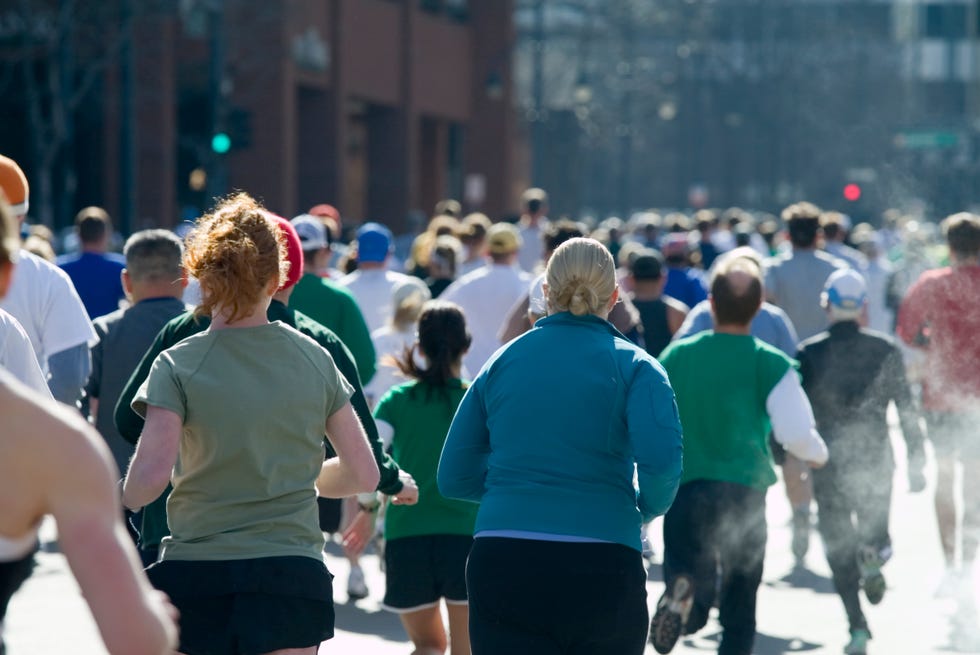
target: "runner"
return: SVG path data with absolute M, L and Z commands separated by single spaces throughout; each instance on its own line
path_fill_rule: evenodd
M 294 329 L 267 319 L 268 306 L 289 271 L 284 240 L 274 220 L 245 193 L 223 200 L 188 237 L 184 265 L 200 282 L 203 298 L 196 312 L 213 317 L 210 328 L 159 354 L 132 407 L 147 419 L 123 486 L 123 504 L 135 511 L 158 497 L 172 479 L 167 515 L 171 534 L 163 540 L 159 562 L 147 570 L 155 586 L 168 592 L 180 611 L 182 653 L 268 653 L 313 655 L 322 641 L 333 636 L 332 579 L 322 560 L 323 536 L 317 525 L 316 494 L 340 497 L 374 489 L 380 477 L 365 435 L 349 400 L 353 390 L 324 349 Z M 339 457 L 323 461 L 324 430 Z
M 844 652 L 850 655 L 865 655 L 871 634 L 858 597 L 862 587 L 870 604 L 879 604 L 886 590 L 881 568 L 892 555 L 889 520 L 894 462 L 886 415 L 889 403 L 895 401 L 907 445 L 910 489 L 917 492 L 925 488 L 923 438 L 905 375 L 901 352 L 888 337 L 861 327 L 868 319 L 867 286 L 862 275 L 851 269 L 834 272 L 827 281 L 822 301 L 832 323 L 828 330 L 801 343 L 798 357 L 803 385 L 813 408 L 818 430 L 827 443 L 830 454 L 828 466 L 814 472 L 814 491 L 819 514 L 818 528 L 824 541 L 827 559 L 833 574 L 833 581 L 848 616 L 851 638 Z
M 670 344 L 659 357 L 675 388 L 684 435 L 684 471 L 677 497 L 664 519 L 664 575 L 666 586 L 652 621 L 650 639 L 658 653 L 670 653 L 681 634 L 691 634 L 705 626 L 715 598 L 719 565 L 722 577 L 717 597 L 722 631 L 719 655 L 751 655 L 756 633 L 756 598 L 762 575 L 767 535 L 765 512 L 766 489 L 776 481 L 769 446 L 770 424 L 777 440 L 800 459 L 820 467 L 827 459 L 827 448 L 814 428 L 812 412 L 790 358 L 750 335 L 750 325 L 762 302 L 763 287 L 760 267 L 747 257 L 736 257 L 723 260 L 713 275 L 710 297 L 716 328 Z
M 644 652 L 646 631 L 646 575 L 641 554 L 640 522 L 665 512 L 672 502 L 681 470 L 680 428 L 672 391 L 660 365 L 641 348 L 629 342 L 605 320 L 618 296 L 613 259 L 607 249 L 594 239 L 574 238 L 559 246 L 549 261 L 545 280 L 549 315 L 493 356 L 468 389 L 450 429 L 438 471 L 439 490 L 447 497 L 480 502 L 474 542 L 467 565 L 471 645 L 475 655 L 515 652 L 638 655 Z M 640 491 L 633 486 L 635 469 Z
M 470 654 L 465 566 L 470 549 L 477 508 L 475 504 L 446 498 L 439 494 L 436 483 L 436 472 L 440 456 L 452 419 L 468 385 L 461 378 L 462 358 L 471 341 L 461 309 L 449 303 L 434 301 L 425 304 L 419 318 L 417 343 L 404 349 L 397 363 L 403 374 L 413 380 L 393 388 L 382 398 L 374 413 L 382 436 L 389 435 L 393 457 L 416 481 L 420 488 L 420 503 L 410 507 L 392 505 L 387 508 L 384 525 L 385 539 L 384 559 L 387 582 L 384 608 L 397 612 L 418 654 L 445 653 L 448 643 L 450 655 Z M 449 622 L 448 629 L 443 623 L 439 600 L 445 601 Z M 416 352 L 426 361 L 425 367 L 417 365 Z

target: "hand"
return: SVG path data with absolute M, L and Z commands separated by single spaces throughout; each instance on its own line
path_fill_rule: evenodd
M 163 608 L 166 614 L 175 624 L 178 623 L 180 614 L 178 609 L 172 603 L 168 595 L 164 592 L 155 589 L 151 591 L 153 600 Z
M 909 474 L 909 491 L 912 493 L 918 493 L 924 490 L 926 486 L 926 479 L 924 473 L 921 469 L 910 469 Z
M 374 535 L 376 511 L 371 511 L 359 510 L 347 528 L 342 535 L 342 543 L 346 554 L 355 556 L 361 553 Z
M 413 505 L 418 502 L 419 494 L 419 490 L 416 483 L 410 474 L 401 470 L 399 477 L 403 483 L 403 487 L 401 491 L 391 497 L 392 504 L 403 505 Z

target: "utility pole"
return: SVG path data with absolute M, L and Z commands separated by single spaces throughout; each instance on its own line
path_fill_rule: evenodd
M 623 57 L 619 65 L 623 67 L 620 81 L 621 87 L 618 134 L 620 163 L 619 170 L 619 192 L 618 205 L 623 219 L 627 220 L 632 209 L 632 183 L 633 135 L 634 127 L 632 117 L 635 53 L 635 37 L 632 12 L 628 4 L 624 2 L 623 31 Z
M 208 27 L 210 58 L 209 63 L 210 121 L 212 138 L 220 134 L 226 134 L 227 124 L 227 102 L 225 88 L 225 20 L 223 0 L 210 0 L 208 4 Z M 209 204 L 227 192 L 228 183 L 226 154 L 217 150 L 212 142 L 210 150 L 209 167 L 207 179 L 207 194 Z
M 121 10 L 120 87 L 121 123 L 119 147 L 120 151 L 120 215 L 119 229 L 124 235 L 132 232 L 135 224 L 137 207 L 136 192 L 137 167 L 136 146 L 135 67 L 133 43 L 133 0 L 122 0 Z
M 534 35 L 532 53 L 532 63 L 533 75 L 532 79 L 533 111 L 531 124 L 532 162 L 532 186 L 539 186 L 543 184 L 542 178 L 544 166 L 544 152 L 543 124 L 546 113 L 544 102 L 544 63 L 545 41 L 545 0 L 536 0 L 534 7 Z

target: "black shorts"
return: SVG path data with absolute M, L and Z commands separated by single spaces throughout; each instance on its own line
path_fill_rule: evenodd
M 929 411 L 925 413 L 928 437 L 938 457 L 961 457 L 976 458 L 980 457 L 980 415 L 972 412 L 966 413 L 955 413 Z
M 317 497 L 317 501 L 319 521 L 319 526 L 321 531 L 330 534 L 339 532 L 341 523 L 342 509 L 342 499 Z
M 479 537 L 474 540 L 467 566 L 467 584 L 470 595 L 469 612 L 470 641 L 473 655 L 547 655 L 561 653 L 588 653 L 592 655 L 644 655 L 649 630 L 646 587 L 647 577 L 640 551 L 619 544 L 601 543 L 554 542 L 513 538 Z
M 147 573 L 153 586 L 167 593 L 179 611 L 180 652 L 189 655 L 259 655 L 281 649 L 311 647 L 331 638 L 334 632 L 334 613 L 332 597 L 332 577 L 322 561 L 306 557 L 273 557 L 242 560 L 208 561 L 164 560 L 148 568 Z
M 384 608 L 397 613 L 403 613 L 437 605 L 443 597 L 449 604 L 467 604 L 467 594 L 465 576 L 466 563 L 473 540 L 472 536 L 441 534 L 398 538 L 386 542 L 384 553 L 386 577 L 386 590 L 383 602 Z
M 29 554 L 17 560 L 11 561 L 0 561 L 0 625 L 5 616 L 9 602 L 13 595 L 30 576 L 34 567 L 34 549 Z

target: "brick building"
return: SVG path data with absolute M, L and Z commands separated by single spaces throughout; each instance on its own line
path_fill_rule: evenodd
M 117 24 L 132 27 L 128 41 L 106 29 L 105 40 L 120 39 L 120 46 L 103 49 L 112 57 L 98 71 L 98 83 L 75 111 L 71 142 L 64 147 L 51 185 L 54 195 L 74 195 L 74 205 L 103 203 L 126 230 L 173 223 L 206 207 L 213 192 L 240 188 L 262 198 L 270 209 L 288 217 L 321 202 L 338 206 L 347 221 L 378 220 L 397 230 L 406 227 L 410 211 L 430 213 L 437 199 L 449 196 L 465 200 L 467 207 L 498 216 L 515 208 L 515 120 L 511 94 L 512 0 L 291 0 L 283 2 L 202 0 L 159 0 L 152 4 L 119 0 Z M 0 109 L 12 122 L 0 130 L 0 151 L 23 160 L 29 176 L 39 163 L 38 149 L 12 123 L 28 124 L 29 105 L 0 94 Z M 39 79 L 66 53 L 38 48 L 27 51 Z M 71 38 L 77 80 L 97 56 L 80 38 Z M 4 48 L 3 19 L 0 15 L 0 63 L 25 55 L 24 50 Z M 231 149 L 216 155 L 210 144 L 216 132 L 231 135 Z M 56 206 L 49 222 L 63 225 L 74 209 Z

